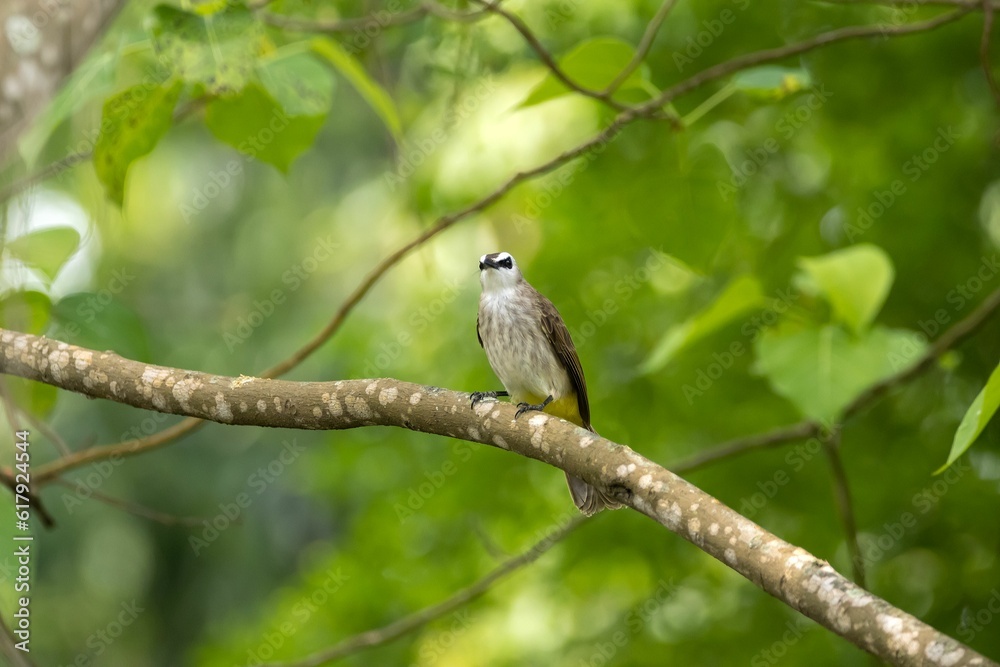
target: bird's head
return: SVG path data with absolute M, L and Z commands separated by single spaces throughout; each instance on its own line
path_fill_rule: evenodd
M 508 252 L 499 252 L 483 255 L 480 259 L 479 265 L 480 271 L 480 281 L 484 291 L 490 292 L 513 288 L 523 280 L 522 275 L 514 258 Z

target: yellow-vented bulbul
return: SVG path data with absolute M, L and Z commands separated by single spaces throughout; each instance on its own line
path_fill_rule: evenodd
M 544 411 L 595 432 L 590 423 L 590 412 L 585 379 L 578 355 L 567 328 L 554 305 L 524 279 L 513 257 L 507 251 L 481 256 L 479 265 L 482 290 L 478 309 L 477 334 L 490 364 L 506 391 L 500 392 L 475 392 L 472 399 L 473 405 L 484 399 L 507 395 L 518 404 L 517 417 L 527 411 Z M 605 508 L 616 509 L 621 506 L 603 491 L 567 473 L 567 481 L 575 504 L 584 514 L 591 515 Z

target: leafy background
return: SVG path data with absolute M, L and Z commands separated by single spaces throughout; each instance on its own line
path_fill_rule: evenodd
M 557 304 L 573 333 L 589 380 L 595 427 L 667 466 L 723 442 L 808 418 L 832 422 L 864 387 L 916 361 L 928 343 L 999 287 L 1000 202 L 997 109 L 977 57 L 983 17 L 975 12 L 955 23 L 917 36 L 844 42 L 698 88 L 669 109 L 687 122 L 681 132 L 666 120 L 635 122 L 599 152 L 533 180 L 417 249 L 379 282 L 334 337 L 286 377 L 301 380 L 385 376 L 473 391 L 498 387 L 473 334 L 479 254 L 505 248 L 517 257 L 530 281 Z M 163 365 L 234 375 L 260 373 L 315 336 L 374 264 L 442 216 L 471 204 L 512 176 L 580 143 L 613 118 L 607 105 L 567 91 L 501 16 L 464 23 L 432 15 L 392 26 L 406 6 L 278 0 L 261 9 L 221 2 L 195 6 L 132 2 L 42 119 L 24 136 L 6 183 L 76 151 L 93 157 L 6 202 L 2 325 Z M 41 493 L 59 527 L 37 533 L 33 658 L 41 665 L 241 665 L 300 657 L 445 598 L 573 516 L 560 472 L 486 447 L 394 430 L 309 433 L 207 426 L 175 443 L 136 458 L 83 466 Z M 800 617 L 703 553 L 628 511 L 598 516 L 477 602 L 384 646 L 345 659 L 348 664 L 799 664 L 866 664 L 861 652 Z M 840 433 L 868 585 L 875 593 L 994 658 L 1000 658 L 1000 622 L 987 605 L 1000 596 L 1000 431 L 986 423 L 1000 396 L 998 363 L 1000 324 L 992 320 L 922 375 L 847 421 Z M 822 3 L 761 6 L 735 1 L 677 4 L 646 58 L 613 99 L 636 104 L 716 62 L 846 25 L 898 26 L 941 11 L 915 7 Z M 775 533 L 851 572 L 851 558 L 836 507 L 829 460 L 815 443 L 792 442 L 690 472 L 689 479 Z M 601 90 L 629 60 L 657 3 L 572 1 L 503 4 L 526 22 L 574 81 Z M 44 420 L 75 449 L 151 434 L 179 421 L 10 379 L 4 383 L 18 409 Z M 380 27 L 322 35 L 309 26 L 375 12 Z M 57 457 L 54 440 L 32 426 L 34 465 Z M 6 555 L 0 601 L 13 608 L 13 558 Z M 138 506 L 190 520 L 164 523 L 135 515 Z M 955 440 L 961 453 L 979 435 L 970 452 L 936 477 Z M 984 413 L 955 433 L 974 400 Z M 5 430 L 25 424 L 7 405 Z M 132 512 L 94 498 L 124 499 Z

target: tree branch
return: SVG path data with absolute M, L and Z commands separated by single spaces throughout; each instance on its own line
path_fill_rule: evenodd
M 470 394 L 383 378 L 320 382 L 294 382 L 245 377 L 235 378 L 156 366 L 31 335 L 0 329 L 0 372 L 39 381 L 96 398 L 103 398 L 145 409 L 200 418 L 221 423 L 304 429 L 345 429 L 369 426 L 391 426 L 486 444 L 547 463 L 610 491 L 621 502 L 653 519 L 727 565 L 785 603 L 876 656 L 897 665 L 999 665 L 868 592 L 836 572 L 828 563 L 778 538 L 679 477 L 628 448 L 552 416 L 540 413 L 516 420 L 514 405 L 484 402 L 471 409 Z
M 632 59 L 606 88 L 601 93 L 606 96 L 612 95 L 644 61 L 658 33 L 659 29 L 667 16 L 676 4 L 677 0 L 664 0 L 656 14 L 647 26 Z
M 109 506 L 140 517 L 168 526 L 199 526 L 207 519 L 204 517 L 194 517 L 178 516 L 156 510 L 131 501 L 115 498 L 96 489 L 88 489 L 88 497 L 92 498 Z M 78 489 L 72 482 L 58 478 L 54 481 L 71 490 Z
M 602 102 L 619 111 L 625 110 L 629 107 L 610 98 L 614 90 L 604 91 L 598 91 L 587 88 L 572 80 L 562 69 L 553 57 L 545 48 L 523 20 L 516 15 L 501 7 L 496 0 L 473 0 L 484 7 L 485 11 L 496 14 L 504 18 L 522 37 L 543 63 L 561 83 L 570 89 L 580 94 Z
M 675 473 L 683 473 L 693 471 L 718 461 L 757 449 L 763 449 L 777 446 L 792 441 L 817 436 L 820 431 L 820 427 L 816 422 L 805 420 L 788 426 L 782 427 L 763 433 L 732 440 L 702 451 L 670 467 Z
M 864 564 L 857 538 L 857 524 L 851 496 L 849 482 L 840 454 L 840 431 L 832 434 L 823 441 L 823 449 L 826 454 L 831 467 L 832 479 L 836 507 L 845 535 L 845 540 L 850 558 L 854 580 L 862 588 L 866 588 Z
M 854 399 L 842 412 L 842 420 L 845 420 L 871 405 L 879 398 L 894 388 L 903 385 L 927 370 L 945 353 L 974 333 L 1000 308 L 1000 289 L 997 289 L 985 298 L 972 313 L 951 327 L 933 342 L 922 357 L 914 364 L 870 387 Z
M 553 546 L 590 518 L 578 515 L 552 533 L 543 538 L 522 553 L 503 562 L 485 576 L 469 586 L 458 591 L 445 600 L 397 620 L 385 626 L 350 637 L 327 649 L 322 650 L 300 660 L 286 663 L 275 663 L 261 667 L 315 667 L 361 651 L 388 643 L 431 622 L 480 597 L 500 581 L 521 568 L 534 562 Z
M 951 327 L 932 343 L 921 358 L 915 363 L 871 386 L 858 395 L 842 412 L 840 422 L 844 421 L 873 404 L 892 389 L 908 382 L 931 368 L 941 356 L 977 331 L 1000 307 L 1000 288 L 985 298 L 968 316 Z M 839 424 L 825 425 L 816 421 L 805 420 L 760 434 L 739 438 L 700 452 L 671 467 L 676 473 L 690 472 L 715 462 L 755 450 L 773 447 L 792 441 L 821 435 L 824 430 L 839 431 Z
M 872 26 L 854 26 L 830 31 L 799 42 L 775 48 L 763 50 L 739 56 L 706 69 L 664 91 L 661 95 L 637 108 L 642 113 L 647 113 L 650 107 L 658 108 L 691 91 L 709 82 L 757 65 L 781 60 L 838 42 L 879 36 L 884 37 L 903 36 L 932 30 L 957 20 L 974 10 L 975 6 L 964 6 L 952 12 L 947 12 L 928 20 L 897 26 L 876 25 Z

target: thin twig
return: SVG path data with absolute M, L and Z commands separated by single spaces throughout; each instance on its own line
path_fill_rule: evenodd
M 297 18 L 266 12 L 259 12 L 261 20 L 273 26 L 288 30 L 312 33 L 343 33 L 374 28 L 381 29 L 414 23 L 429 15 L 455 22 L 473 22 L 479 20 L 487 15 L 485 11 L 461 12 L 454 11 L 431 0 L 427 0 L 407 10 L 394 13 L 382 11 L 366 16 L 325 21 Z
M 475 600 L 488 591 L 497 583 L 519 569 L 534 562 L 553 546 L 586 521 L 588 517 L 578 515 L 562 526 L 554 533 L 545 537 L 520 554 L 505 561 L 481 579 L 440 602 L 397 620 L 385 626 L 350 637 L 329 648 L 313 654 L 301 660 L 285 663 L 274 663 L 262 667 L 316 667 L 364 650 L 385 644 L 419 628 Z
M 15 403 L 10 393 L 6 382 L 0 380 L 0 397 L 8 414 L 10 423 L 14 423 L 19 415 L 40 431 L 52 442 L 61 455 L 68 455 L 71 451 L 65 440 L 41 419 L 37 417 L 27 410 L 23 409 Z
M 0 382 L 0 397 L 7 415 L 8 423 L 13 425 L 18 424 L 18 415 L 25 417 L 30 417 L 29 413 L 19 408 L 14 402 L 8 390 L 5 382 Z M 27 498 L 29 506 L 33 507 L 45 527 L 49 528 L 54 526 L 54 520 L 33 489 L 23 496 Z M 3 467 L 0 471 L 0 482 L 7 486 L 15 497 L 15 505 L 17 496 L 17 482 L 14 470 Z M 25 484 L 29 489 L 31 489 L 31 484 Z
M 873 403 L 893 388 L 905 384 L 930 368 L 946 352 L 978 330 L 1000 307 L 1000 288 L 986 297 L 972 313 L 948 329 L 933 343 L 916 363 L 866 389 L 842 410 L 839 422 L 845 421 Z M 713 463 L 755 450 L 768 448 L 792 441 L 821 435 L 826 427 L 831 432 L 840 431 L 839 425 L 826 426 L 814 420 L 806 420 L 763 433 L 730 441 L 699 453 L 669 468 L 676 473 L 689 472 Z
M 815 436 L 820 432 L 820 427 L 817 423 L 810 420 L 805 420 L 794 424 L 778 428 L 767 432 L 729 441 L 700 452 L 677 464 L 667 467 L 672 471 L 679 474 L 693 471 L 718 461 L 755 450 L 773 447 L 792 441 Z
M 163 525 L 170 526 L 180 525 L 185 526 L 199 526 L 206 520 L 201 517 L 186 517 L 173 515 L 149 508 L 140 504 L 115 498 L 95 489 L 89 489 L 88 496 L 115 508 L 120 509 L 131 514 L 154 521 Z M 55 482 L 72 490 L 76 490 L 76 486 L 67 480 L 58 477 Z
M 659 29 L 669 13 L 676 4 L 677 0 L 664 0 L 656 14 L 647 26 L 634 55 L 632 59 L 606 88 L 601 93 L 606 96 L 612 95 L 644 61 L 658 33 Z
M 535 52 L 543 63 L 563 85 L 583 95 L 600 101 L 619 111 L 623 111 L 630 107 L 612 99 L 610 93 L 589 89 L 574 81 L 569 77 L 552 56 L 545 48 L 524 21 L 516 15 L 500 6 L 495 0 L 474 0 L 488 11 L 504 18 L 522 36 L 525 41 Z
M 69 154 L 61 159 L 49 164 L 37 171 L 9 184 L 0 190 L 0 205 L 24 190 L 40 182 L 57 175 L 83 162 L 89 161 L 93 156 L 93 148 L 86 150 Z M 181 105 L 175 111 L 172 119 L 175 124 L 205 106 L 205 100 L 200 99 L 195 99 Z
M 883 25 L 869 26 L 855 26 L 830 31 L 799 42 L 735 57 L 706 69 L 664 91 L 659 97 L 638 107 L 640 115 L 647 112 L 650 107 L 658 108 L 691 91 L 709 82 L 761 64 L 781 60 L 807 52 L 826 45 L 849 40 L 881 36 L 888 37 L 901 36 L 928 31 L 955 21 L 972 11 L 975 7 L 963 7 L 955 11 L 944 13 L 929 20 L 891 27 Z
M 196 418 L 186 418 L 180 422 L 162 431 L 146 437 L 115 444 L 95 446 L 74 452 L 70 455 L 40 466 L 32 474 L 36 486 L 47 484 L 67 470 L 74 469 L 91 462 L 118 456 L 132 456 L 161 446 L 204 425 L 204 421 Z
M 979 53 L 982 68 L 989 87 L 999 108 L 1000 106 L 1000 87 L 994 75 L 989 52 L 993 25 L 995 6 L 988 0 L 982 0 L 982 7 L 984 15 L 984 19 Z
M 941 356 L 977 331 L 1000 307 L 1000 288 L 985 298 L 973 312 L 950 328 L 931 344 L 923 356 L 914 364 L 870 387 L 852 401 L 842 412 L 842 420 L 845 420 L 872 404 L 880 397 L 896 387 L 907 383 L 933 366 Z
M 853 416 L 873 403 L 893 388 L 905 384 L 930 368 L 942 355 L 978 330 L 1000 307 L 1000 288 L 986 297 L 972 313 L 951 327 L 932 343 L 922 357 L 915 363 L 871 386 L 860 394 L 842 410 L 838 424 L 825 426 L 817 421 L 807 420 L 759 434 L 730 441 L 699 453 L 669 468 L 676 473 L 689 472 L 715 462 L 730 458 L 750 451 L 772 447 L 799 439 L 818 436 L 824 433 L 824 428 L 831 432 L 840 431 L 839 424 Z
M 845 535 L 845 539 L 852 566 L 852 571 L 855 582 L 861 587 L 866 588 L 864 564 L 861 555 L 857 535 L 857 524 L 847 475 L 840 454 L 840 432 L 838 431 L 823 441 L 823 448 L 830 463 L 834 492 L 835 502 Z
M 31 174 L 12 182 L 0 189 L 0 204 L 4 203 L 17 194 L 40 182 L 55 176 L 92 157 L 92 149 L 77 153 L 72 153 L 54 162 Z
M 271 25 L 287 30 L 315 33 L 341 33 L 359 30 L 363 31 L 370 27 L 382 29 L 386 27 L 397 26 L 417 21 L 428 15 L 428 11 L 422 4 L 407 10 L 395 13 L 382 12 L 382 17 L 376 15 L 325 21 L 296 18 L 268 12 L 259 13 L 261 20 Z
M 36 483 L 30 493 L 26 494 L 29 505 L 33 508 L 45 527 L 50 528 L 55 525 L 55 521 L 41 502 L 37 494 L 37 487 L 41 485 Z M 15 477 L 15 473 L 10 469 L 5 467 L 0 469 L 0 483 L 7 487 L 16 498 L 17 494 L 17 483 Z

